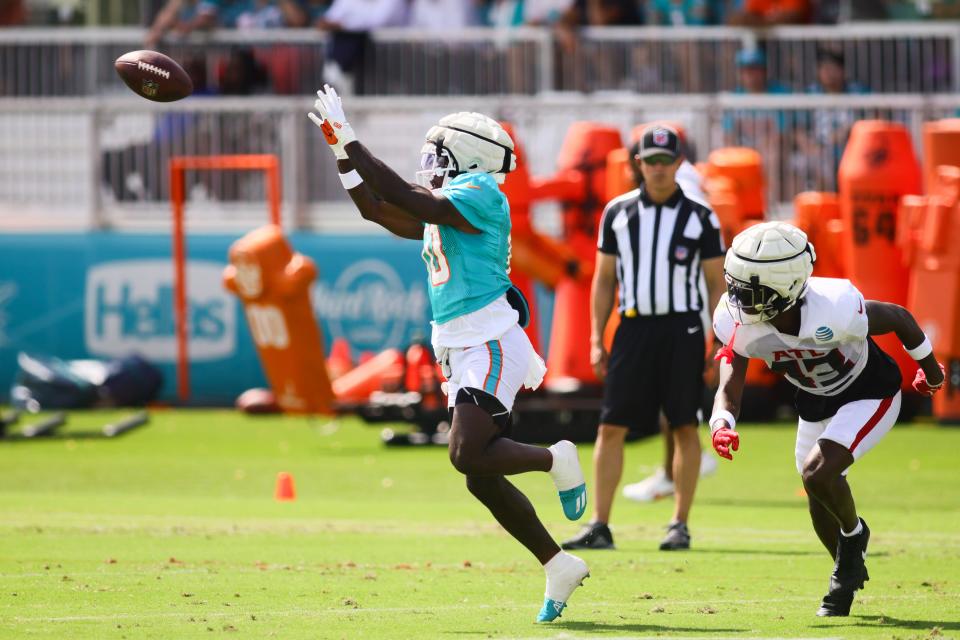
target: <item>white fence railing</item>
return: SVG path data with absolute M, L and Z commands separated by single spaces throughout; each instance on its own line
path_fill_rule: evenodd
M 353 229 L 363 228 L 349 207 L 325 143 L 305 115 L 313 103 L 309 98 L 217 98 L 159 105 L 130 96 L 121 98 L 0 99 L 0 227 L 82 227 L 146 225 L 164 227 L 169 220 L 167 159 L 184 154 L 276 153 L 281 159 L 284 218 L 291 226 Z M 927 120 L 954 116 L 960 108 L 960 95 L 758 96 L 723 94 L 712 96 L 647 96 L 606 94 L 495 98 L 383 98 L 353 97 L 346 101 L 347 112 L 361 140 L 398 172 L 413 177 L 425 131 L 443 115 L 456 110 L 479 110 L 514 123 L 534 175 L 552 174 L 568 126 L 578 120 L 607 122 L 626 136 L 635 124 L 663 118 L 683 122 L 696 155 L 703 160 L 712 148 L 739 144 L 759 148 L 764 158 L 771 209 L 783 208 L 802 189 L 834 189 L 837 166 L 848 129 L 856 119 L 884 118 L 904 123 L 919 149 L 921 126 Z M 263 177 L 252 173 L 210 172 L 187 175 L 192 222 L 219 225 L 265 218 Z
M 738 85 L 734 57 L 738 49 L 758 47 L 766 52 L 768 78 L 797 93 L 816 82 L 816 52 L 824 46 L 844 54 L 847 78 L 875 93 L 960 93 L 960 22 L 890 23 L 789 27 L 758 30 L 724 27 L 583 28 L 573 43 L 562 44 L 550 30 L 538 28 L 476 29 L 441 33 L 395 28 L 376 32 L 353 79 L 357 92 L 369 95 L 531 95 L 558 91 L 595 92 L 628 90 L 643 93 L 712 93 L 732 90 Z M 326 36 L 315 29 L 220 31 L 165 41 L 160 48 L 180 61 L 195 78 L 195 85 L 226 96 L 259 93 L 309 95 L 323 78 L 326 49 Z M 145 31 L 137 28 L 59 29 L 0 29 L 0 96 L 88 96 L 118 94 L 124 89 L 112 68 L 112 61 L 126 51 L 142 47 Z

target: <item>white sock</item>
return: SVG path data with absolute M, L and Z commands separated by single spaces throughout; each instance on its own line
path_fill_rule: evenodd
M 565 491 L 578 486 L 584 483 L 582 470 L 576 457 L 576 446 L 570 441 L 561 441 L 548 447 L 553 459 L 549 472 L 558 490 Z
M 560 551 L 551 558 L 548 562 L 543 565 L 545 572 L 549 575 L 560 567 L 566 563 L 566 558 L 573 557 L 563 551 Z
M 861 533 L 863 529 L 862 521 L 858 517 L 858 521 L 857 525 L 852 532 L 844 532 L 841 526 L 841 534 L 845 537 L 853 537 Z
M 566 602 L 575 587 L 582 580 L 582 572 L 580 568 L 585 566 L 582 560 L 562 550 L 544 565 L 547 579 L 546 584 L 545 596 L 550 599 L 561 602 Z

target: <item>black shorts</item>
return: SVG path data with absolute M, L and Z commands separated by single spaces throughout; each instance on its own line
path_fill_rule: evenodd
M 671 428 L 698 423 L 704 389 L 703 372 L 705 353 L 705 342 L 700 314 L 694 312 L 662 316 L 622 318 L 612 344 L 604 386 L 604 399 L 599 423 L 626 427 L 638 435 L 652 435 L 659 432 L 659 415 L 662 409 Z
M 900 389 L 902 378 L 899 367 L 892 357 L 887 354 L 868 335 L 868 359 L 864 368 L 850 386 L 834 396 L 815 395 L 797 387 L 795 398 L 795 406 L 801 419 L 810 422 L 817 422 L 834 416 L 843 405 L 856 401 L 870 399 L 883 399 L 895 395 Z

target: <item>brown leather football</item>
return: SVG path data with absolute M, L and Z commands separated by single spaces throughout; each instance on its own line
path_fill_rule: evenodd
M 272 391 L 268 389 L 260 388 L 253 388 L 245 391 L 235 400 L 235 407 L 240 410 L 250 414 L 280 413 L 280 408 Z
M 179 64 L 167 56 L 156 51 L 140 50 L 126 53 L 116 60 L 115 69 L 128 87 L 143 98 L 158 102 L 172 102 L 188 96 L 193 92 L 193 86 L 190 77 Z

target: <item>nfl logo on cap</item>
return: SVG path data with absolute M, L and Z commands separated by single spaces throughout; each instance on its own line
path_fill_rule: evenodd
M 669 138 L 669 134 L 667 130 L 660 128 L 653 131 L 653 141 L 655 145 L 660 146 L 667 146 Z

